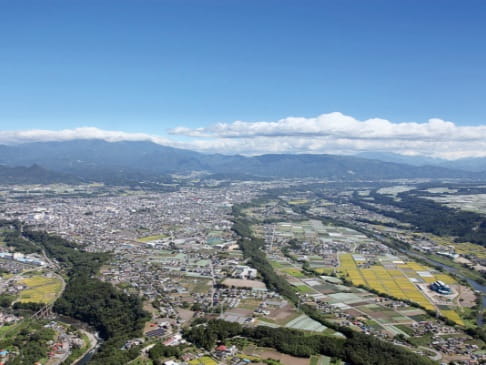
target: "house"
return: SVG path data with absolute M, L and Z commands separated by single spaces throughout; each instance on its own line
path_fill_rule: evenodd
M 233 356 L 236 354 L 237 350 L 236 346 L 232 345 L 231 347 L 228 347 L 224 345 L 218 345 L 215 350 L 214 355 L 219 358 L 225 358 L 228 356 Z
M 244 279 L 255 279 L 257 276 L 257 270 L 243 265 L 237 265 L 232 274 L 232 276 L 237 278 Z

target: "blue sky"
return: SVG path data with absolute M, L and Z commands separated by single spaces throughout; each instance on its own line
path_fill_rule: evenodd
M 42 0 L 0 0 L 0 130 L 25 130 L 37 128 L 54 130 L 84 126 L 168 136 L 167 131 L 175 127 L 206 128 L 217 123 L 271 121 L 292 116 L 311 118 L 326 113 L 339 112 L 362 121 L 372 118 L 382 118 L 396 123 L 407 122 L 425 123 L 431 118 L 453 121 L 456 126 L 484 126 L 486 119 L 486 1 L 410 0 L 404 1 L 290 0 L 158 0 Z M 177 139 L 190 138 L 179 132 Z

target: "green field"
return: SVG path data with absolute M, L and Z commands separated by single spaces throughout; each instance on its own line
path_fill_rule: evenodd
M 19 302 L 23 302 L 50 303 L 54 301 L 59 293 L 62 289 L 62 284 L 61 280 L 55 277 L 50 278 L 43 276 L 32 276 L 34 277 L 24 278 L 20 282 L 28 287 L 28 288 L 20 292 Z
M 159 234 L 157 235 L 153 235 L 149 236 L 141 237 L 137 239 L 138 242 L 145 243 L 153 241 L 158 240 L 165 238 L 169 237 L 168 236 L 163 234 Z
M 306 294 L 311 293 L 315 293 L 315 291 L 310 287 L 306 285 L 300 285 L 295 288 L 300 292 Z
M 288 267 L 288 268 L 281 269 L 279 270 L 294 277 L 299 278 L 304 278 L 305 276 L 302 272 L 302 271 L 296 268 L 292 267 Z
M 310 365 L 330 365 L 331 363 L 331 358 L 327 356 L 319 356 L 315 355 L 317 356 L 312 356 L 310 360 Z

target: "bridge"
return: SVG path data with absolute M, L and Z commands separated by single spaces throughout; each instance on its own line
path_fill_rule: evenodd
M 48 304 L 42 307 L 42 308 L 32 315 L 32 318 L 37 319 L 49 319 L 54 317 L 55 316 L 52 310 L 52 304 Z

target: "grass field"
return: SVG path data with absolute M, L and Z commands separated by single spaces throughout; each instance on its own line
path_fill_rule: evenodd
M 300 285 L 295 288 L 300 292 L 306 294 L 311 293 L 315 293 L 315 291 L 313 289 L 306 285 Z
M 473 255 L 481 259 L 486 259 L 486 248 L 482 246 L 476 244 L 470 243 L 454 243 L 454 247 L 457 253 L 464 255 Z
M 334 268 L 330 267 L 312 267 L 311 265 L 311 269 L 317 273 L 320 274 L 326 274 L 328 275 L 334 272 Z
M 153 361 L 151 359 L 147 358 L 146 358 L 141 355 L 137 359 L 133 360 L 128 364 L 131 365 L 153 365 Z
M 305 276 L 302 272 L 302 271 L 296 268 L 292 267 L 287 267 L 289 268 L 284 268 L 279 270 L 294 277 L 299 278 L 304 278 Z
M 142 237 L 137 239 L 138 242 L 146 243 L 149 242 L 161 239 L 168 237 L 169 236 L 162 234 L 158 234 L 160 235 L 154 235 Z
M 300 199 L 302 200 L 293 200 L 288 202 L 288 204 L 293 205 L 300 205 L 309 203 L 309 200 L 305 199 Z
M 331 358 L 327 356 L 322 356 L 316 355 L 311 357 L 309 365 L 330 365 L 331 363 Z
M 197 359 L 194 359 L 190 361 L 189 362 L 190 365 L 217 365 L 218 363 L 214 360 L 211 358 L 207 356 L 202 357 Z
M 275 268 L 282 268 L 290 266 L 277 261 L 270 261 L 271 266 Z
M 43 276 L 32 276 L 34 277 L 26 278 L 22 279 L 20 282 L 28 287 L 28 288 L 20 292 L 20 296 L 19 301 L 22 302 L 50 303 L 54 301 L 62 288 L 62 283 L 57 277 L 50 278 Z

